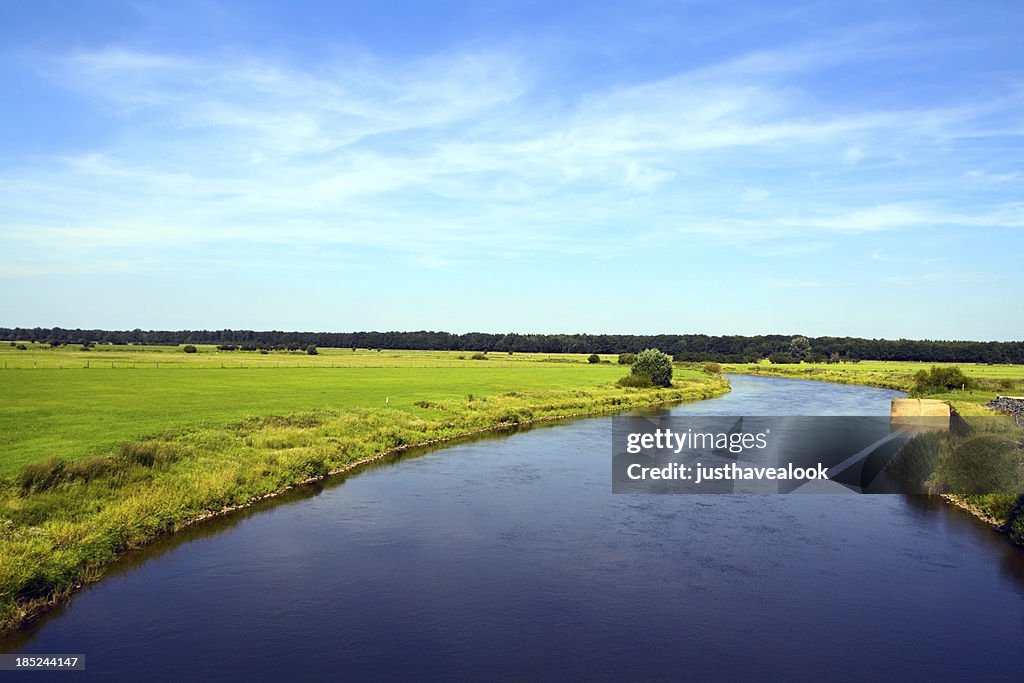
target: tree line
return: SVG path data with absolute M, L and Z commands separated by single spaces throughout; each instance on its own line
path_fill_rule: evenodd
M 312 345 L 317 347 L 530 353 L 595 353 L 604 354 L 635 353 L 648 348 L 658 349 L 680 361 L 710 362 L 754 362 L 775 354 L 777 358 L 796 357 L 808 361 L 855 362 L 862 359 L 878 360 L 977 363 L 1024 363 L 1024 341 L 1001 342 L 855 338 L 851 337 L 808 337 L 808 347 L 803 347 L 800 335 L 715 336 L 696 334 L 637 335 L 455 333 L 428 331 L 400 332 L 299 332 L 236 330 L 182 330 L 174 331 L 37 328 L 0 328 L 0 338 L 10 341 L 48 343 L 56 345 L 97 343 L 159 345 L 202 344 L 231 344 L 243 348 L 304 348 Z

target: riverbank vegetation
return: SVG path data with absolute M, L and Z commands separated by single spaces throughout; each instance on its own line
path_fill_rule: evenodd
M 1024 464 L 1019 436 L 1014 437 L 1011 429 L 1010 435 L 975 434 L 975 441 L 966 440 L 955 434 L 947 439 L 936 434 L 920 435 L 903 450 L 905 455 L 891 464 L 901 478 L 919 484 L 927 484 L 930 490 L 943 495 L 951 502 L 1007 532 L 1013 542 L 1024 546 Z M 855 363 L 730 364 L 723 367 L 724 372 L 794 378 L 873 386 L 903 391 L 913 396 L 947 401 L 967 426 L 973 418 L 979 418 L 969 430 L 987 432 L 986 421 L 993 424 L 994 411 L 984 405 L 1000 395 L 1024 395 L 1024 366 L 976 364 L 961 365 L 874 361 L 863 361 Z M 980 459 L 967 454 L 981 452 L 1000 455 L 997 459 Z M 990 475 L 989 484 L 981 484 L 967 476 L 979 477 L 982 472 Z M 985 463 L 986 467 L 975 467 L 972 475 L 970 464 Z M 991 489 L 991 482 L 999 479 L 999 486 Z M 997 461 L 1001 464 L 994 470 L 988 466 Z
M 922 490 L 941 495 L 1004 531 L 1013 543 L 1024 546 L 1024 429 L 1010 416 L 965 417 L 954 414 L 953 423 L 948 431 L 922 433 L 914 437 L 886 465 L 887 473 L 915 490 Z
M 0 371 L 0 384 L 7 398 L 0 408 L 2 451 L 0 462 L 0 627 L 13 627 L 97 576 L 122 552 L 200 520 L 397 451 L 495 429 L 511 429 L 528 423 L 717 396 L 729 391 L 725 379 L 697 371 L 679 370 L 671 387 L 640 389 L 613 386 L 625 369 L 619 365 L 587 362 L 587 356 L 550 364 L 543 358 L 496 363 L 410 355 L 391 359 L 398 367 L 330 367 L 323 358 L 340 355 L 339 350 L 321 348 L 315 357 L 302 350 L 303 361 L 321 365 L 271 369 L 221 368 L 211 365 L 129 368 L 25 369 Z M 168 348 L 162 354 L 189 359 L 217 356 L 202 346 L 194 354 Z M 76 365 L 95 351 L 74 351 Z
M 935 398 L 948 401 L 963 413 L 978 413 L 978 406 L 990 401 L 998 395 L 1011 395 L 1024 394 L 1024 365 L 952 364 L 912 362 L 861 361 L 856 363 L 789 363 L 785 364 L 759 363 L 727 364 L 722 366 L 722 372 L 796 378 L 880 387 L 903 391 L 919 397 Z

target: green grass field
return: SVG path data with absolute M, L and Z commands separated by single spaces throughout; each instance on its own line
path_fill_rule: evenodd
M 386 400 L 390 408 L 432 417 L 432 412 L 413 406 L 415 402 L 493 395 L 515 390 L 544 391 L 595 387 L 613 382 L 629 370 L 620 366 L 521 362 L 516 368 L 479 362 L 474 365 L 461 364 L 451 368 L 409 366 L 401 368 L 334 368 L 226 369 L 204 368 L 33 370 L 0 371 L 0 452 L 0 478 L 12 475 L 22 464 L 55 454 L 71 460 L 108 451 L 122 443 L 163 432 L 221 424 L 248 416 L 283 415 L 301 411 L 384 408 Z
M 183 351 L 183 346 L 98 345 L 84 352 L 77 344 L 51 348 L 45 344 L 21 343 L 27 348 L 21 351 L 16 345 L 21 342 L 0 342 L 0 369 L 56 369 L 195 368 L 233 368 L 360 367 L 369 368 L 442 367 L 446 368 L 487 366 L 517 367 L 538 362 L 556 364 L 586 364 L 588 354 L 488 353 L 486 360 L 475 360 L 473 351 L 423 351 L 320 348 L 315 356 L 301 351 L 271 351 L 265 354 L 255 351 L 218 351 L 215 345 L 195 345 L 198 353 L 190 354 Z M 614 355 L 603 355 L 601 359 L 614 364 L 618 357 Z
M 585 356 L 493 355 L 487 360 L 472 360 L 472 354 L 323 350 L 319 355 L 241 352 L 185 354 L 176 348 L 99 347 L 88 351 L 72 348 L 19 350 L 8 345 L 0 349 L 0 389 L 4 398 L 0 405 L 0 628 L 15 626 L 83 583 L 96 578 L 121 552 L 210 515 L 239 506 L 395 450 L 529 422 L 718 396 L 729 389 L 722 377 L 679 368 L 672 389 L 639 389 L 614 386 L 630 369 L 609 363 L 588 363 Z

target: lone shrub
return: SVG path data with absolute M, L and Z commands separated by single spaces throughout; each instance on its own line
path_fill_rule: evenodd
M 595 354 L 591 354 L 588 358 L 588 363 L 592 364 L 596 364 L 601 362 L 600 356 L 598 354 L 594 353 Z
M 472 360 L 483 360 L 485 361 L 489 359 L 485 353 L 477 352 L 478 353 L 474 353 L 471 357 Z
M 646 349 L 638 354 L 632 366 L 632 374 L 647 376 L 654 385 L 666 387 L 671 386 L 672 374 L 673 370 L 671 357 L 656 349 Z
M 306 349 L 306 353 L 309 355 L 318 355 L 318 350 L 316 346 L 312 344 L 309 344 Z
M 196 346 L 190 344 L 183 347 L 183 352 L 189 354 L 194 354 L 198 352 L 198 350 Z
M 721 367 L 719 363 L 713 362 L 707 362 L 702 365 L 702 371 L 706 373 L 716 375 L 721 374 Z
M 636 354 L 632 353 L 623 353 L 618 355 L 618 364 L 623 365 L 631 365 L 635 362 L 636 358 Z
M 971 380 L 963 374 L 959 367 L 941 367 L 932 366 L 929 371 L 922 370 L 915 374 L 913 387 L 910 394 L 915 397 L 941 393 L 960 388 L 971 388 L 973 385 Z

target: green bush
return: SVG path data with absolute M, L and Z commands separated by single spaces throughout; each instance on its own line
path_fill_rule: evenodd
M 638 354 L 632 368 L 632 375 L 646 375 L 654 385 L 666 387 L 671 386 L 672 374 L 673 370 L 671 357 L 656 349 L 646 349 Z
M 623 353 L 618 355 L 618 364 L 623 365 L 631 365 L 635 362 L 636 358 L 636 354 L 632 353 Z
M 650 388 L 654 386 L 654 384 L 649 376 L 645 375 L 641 375 L 629 374 L 618 380 L 617 384 L 623 387 Z
M 306 349 L 306 353 L 309 355 L 318 355 L 318 350 L 316 346 L 312 344 L 309 344 Z
M 601 362 L 600 356 L 598 354 L 594 353 L 595 354 L 591 354 L 588 358 L 588 363 L 592 364 L 596 364 Z
M 914 375 L 914 384 L 909 394 L 916 397 L 944 393 L 956 389 L 973 387 L 972 381 L 962 373 L 959 367 L 941 367 L 932 366 L 929 371 L 921 370 Z
M 797 362 L 790 354 L 782 352 L 774 352 L 767 357 L 772 364 L 791 364 Z
M 1009 514 L 1006 529 L 1011 541 L 1017 545 L 1024 546 L 1024 495 L 1020 495 L 1013 506 Z
M 474 353 L 471 357 L 472 360 L 484 360 L 484 361 L 488 360 L 488 358 L 486 354 L 481 352 L 476 352 L 478 353 Z
M 713 362 L 708 362 L 703 364 L 701 368 L 703 372 L 710 374 L 716 375 L 721 374 L 721 367 L 719 363 Z
M 196 346 L 190 344 L 183 347 L 183 352 L 189 354 L 194 354 L 198 352 L 198 350 Z

